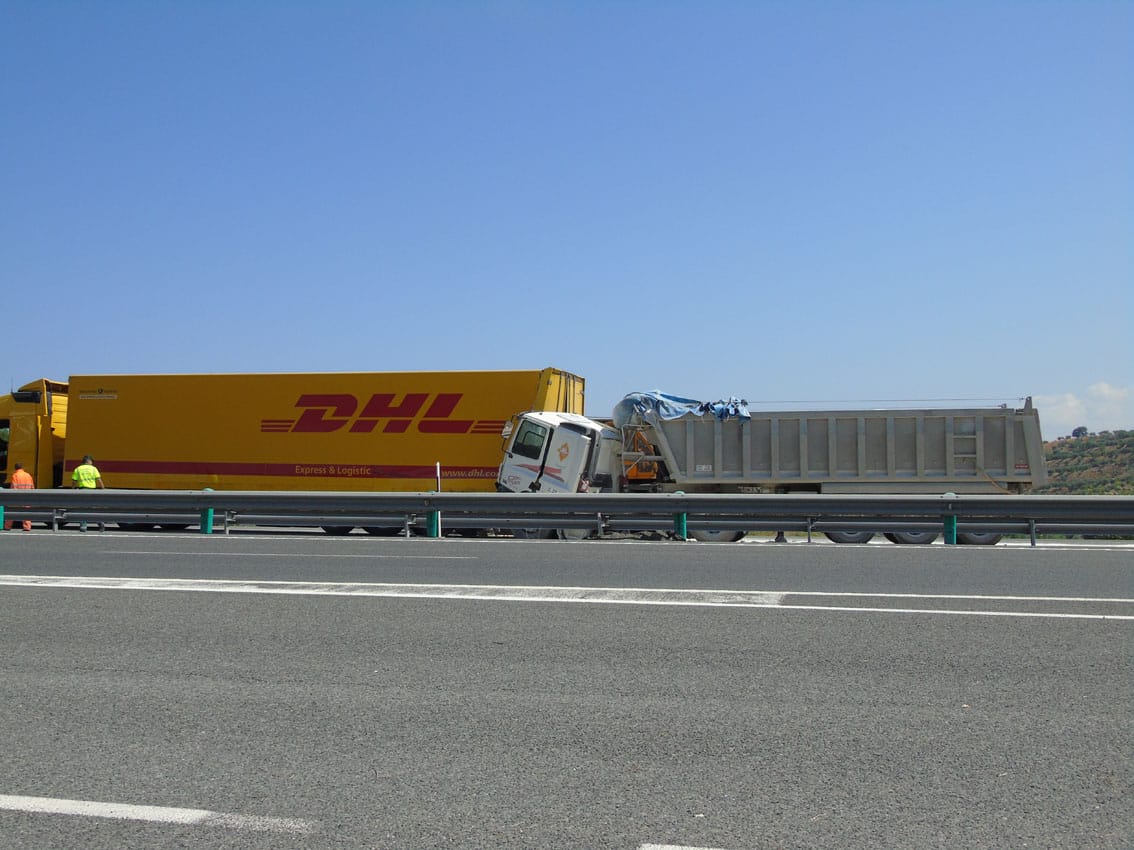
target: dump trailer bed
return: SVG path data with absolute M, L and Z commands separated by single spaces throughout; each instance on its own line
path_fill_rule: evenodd
M 1023 408 L 801 411 L 761 413 L 737 406 L 666 416 L 675 412 L 649 407 L 636 411 L 623 423 L 624 435 L 639 430 L 656 448 L 668 471 L 669 488 L 692 492 L 955 493 L 1025 492 L 1047 481 L 1038 416 L 1029 398 Z

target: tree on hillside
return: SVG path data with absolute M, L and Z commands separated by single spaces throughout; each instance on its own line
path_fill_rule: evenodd
M 1088 430 L 1086 426 L 1077 426 L 1072 432 L 1072 436 L 1078 438 L 1087 436 Z

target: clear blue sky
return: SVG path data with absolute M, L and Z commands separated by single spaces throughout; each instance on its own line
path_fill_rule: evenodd
M 605 416 L 624 393 L 652 388 L 708 400 L 735 395 L 776 407 L 907 399 L 1038 399 L 1046 436 L 1134 426 L 1134 3 L 1128 2 L 407 2 L 144 0 L 100 3 L 0 0 L 0 278 L 5 292 L 6 382 L 97 372 L 210 372 L 566 368 L 588 378 L 588 413 Z

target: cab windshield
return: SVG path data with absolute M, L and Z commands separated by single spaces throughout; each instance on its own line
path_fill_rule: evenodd
M 520 426 L 513 441 L 512 448 L 512 453 L 525 457 L 538 460 L 541 456 L 549 433 L 549 427 L 530 421 L 524 421 Z

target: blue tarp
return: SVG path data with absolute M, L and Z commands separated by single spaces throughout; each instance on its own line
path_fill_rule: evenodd
M 663 393 L 657 390 L 627 394 L 615 407 L 612 417 L 615 427 L 622 427 L 628 424 L 645 421 L 647 414 L 652 414 L 661 420 L 672 420 L 688 415 L 699 416 L 709 414 L 721 420 L 736 417 L 744 420 L 751 419 L 746 400 L 734 397 L 713 402 L 704 402 Z

